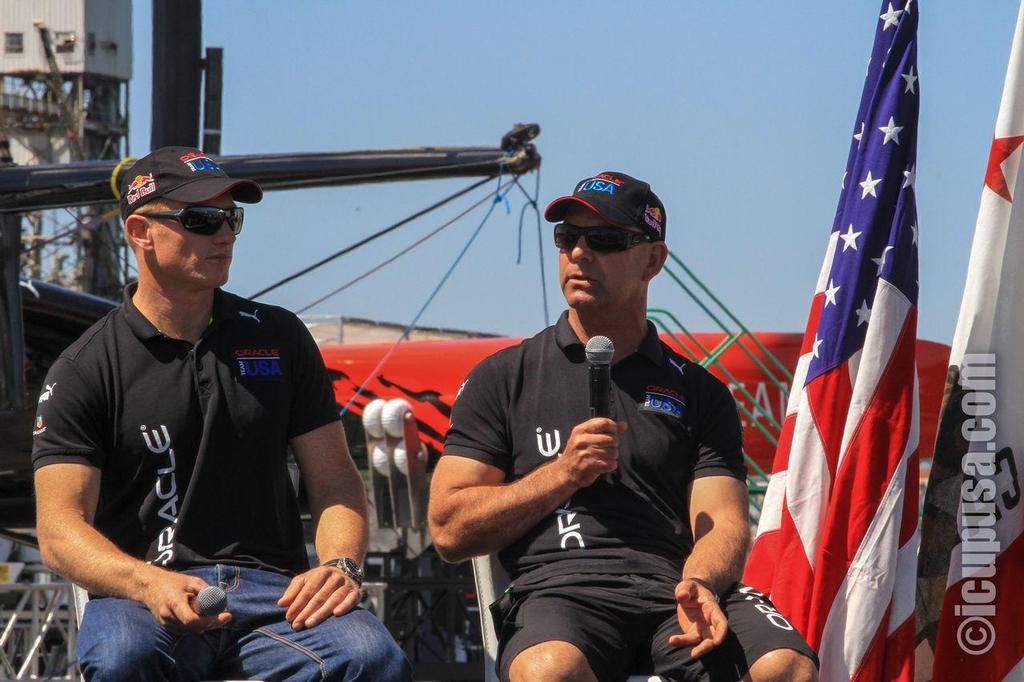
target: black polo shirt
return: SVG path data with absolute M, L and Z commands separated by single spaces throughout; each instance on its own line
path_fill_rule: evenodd
M 553 576 L 576 573 L 657 573 L 677 579 L 694 542 L 689 524 L 687 486 L 694 478 L 723 475 L 746 479 L 737 407 L 727 388 L 702 367 L 687 360 L 661 342 L 651 322 L 639 350 L 612 366 L 612 417 L 630 425 L 620 437 L 619 471 L 574 494 L 563 506 L 498 554 L 504 567 L 519 584 L 538 582 Z M 557 323 L 534 337 L 488 357 L 473 369 L 454 404 L 444 454 L 468 457 L 505 470 L 508 481 L 522 477 L 561 453 L 574 426 L 590 418 L 585 351 L 563 314 Z
M 34 427 L 33 462 L 35 469 L 61 461 L 89 464 L 101 470 L 101 489 L 94 526 L 128 554 L 174 570 L 214 563 L 257 567 L 290 574 L 306 570 L 308 564 L 297 503 L 287 470 L 287 441 L 340 418 L 332 387 L 316 344 L 302 322 L 289 311 L 216 290 L 211 324 L 196 345 L 164 336 L 132 305 L 130 284 L 121 305 L 90 328 L 58 358 L 47 375 Z

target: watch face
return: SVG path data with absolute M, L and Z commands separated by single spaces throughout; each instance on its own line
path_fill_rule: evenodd
M 363 578 L 363 572 L 361 568 L 354 560 L 348 558 L 342 560 L 342 567 L 358 585 L 361 585 Z

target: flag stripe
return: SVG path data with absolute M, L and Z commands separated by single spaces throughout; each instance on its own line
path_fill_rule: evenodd
M 834 571 L 818 573 L 815 594 L 837 596 L 828 608 L 813 609 L 814 614 L 827 614 L 819 652 L 832 666 L 826 679 L 848 679 L 866 652 L 866 645 L 879 626 L 896 584 L 900 535 L 903 523 L 908 462 L 916 452 L 917 439 L 912 427 L 904 450 L 891 471 L 881 471 L 872 455 L 881 439 L 876 437 L 855 441 L 836 487 L 841 492 L 830 509 L 831 518 L 825 526 L 832 532 L 823 551 L 834 557 Z M 903 409 L 913 415 L 917 400 L 912 379 L 908 382 L 896 372 L 888 372 L 883 380 L 896 382 L 896 391 L 909 382 L 909 402 Z M 838 568 L 845 563 L 843 557 L 851 543 L 856 543 L 856 550 L 841 575 Z M 857 509 L 857 500 L 880 500 L 879 506 L 863 505 Z M 845 527 L 844 509 L 849 510 L 851 523 Z M 906 355 L 901 342 L 894 357 Z M 833 648 L 842 649 L 843 655 L 829 656 Z M 885 483 L 884 491 L 874 491 L 869 488 Z M 874 403 L 865 412 L 876 410 Z M 887 405 L 879 405 L 878 409 L 886 409 Z M 914 324 L 912 315 L 907 324 Z M 883 389 L 878 395 L 887 395 Z
M 846 424 L 843 430 L 842 452 L 846 452 L 867 405 L 877 394 L 876 390 L 885 372 L 896 345 L 904 331 L 904 324 L 912 306 L 899 289 L 884 280 L 879 280 L 871 320 L 871 326 L 858 362 L 855 380 L 856 389 L 850 400 Z M 911 349 L 911 364 L 915 349 Z
M 831 485 L 831 480 L 826 453 L 822 443 L 808 403 L 808 392 L 803 390 L 801 405 L 795 418 L 793 443 L 789 455 L 788 475 L 786 485 L 786 511 L 806 555 L 808 564 L 813 568 L 816 558 L 820 530 L 819 526 L 829 503 L 828 491 Z
M 760 521 L 757 533 L 757 538 L 767 532 L 778 530 L 781 525 L 781 516 L 783 507 L 787 472 L 785 470 L 772 474 L 762 505 Z
M 906 505 L 906 509 L 911 510 L 915 520 L 915 532 L 911 537 L 901 544 L 897 557 L 896 580 L 888 636 L 894 635 L 897 629 L 903 627 L 908 620 L 912 620 L 915 604 L 916 559 L 919 547 L 920 535 L 916 530 L 917 505 Z M 916 493 L 917 481 L 907 481 L 907 499 L 917 499 L 917 494 L 910 495 L 912 490 Z M 913 629 L 911 629 L 911 648 L 913 648 Z
M 857 572 L 854 555 L 859 552 L 870 528 L 890 522 L 897 533 L 902 524 L 902 505 L 894 508 L 895 500 L 884 495 L 900 478 L 897 470 L 916 448 L 917 434 L 911 431 L 916 422 L 913 408 L 917 402 L 914 386 L 914 363 L 915 341 L 912 334 L 903 333 L 872 403 L 866 407 L 863 418 L 857 427 L 858 435 L 852 442 L 838 475 L 824 527 L 825 542 L 822 551 L 831 558 L 829 570 L 816 573 L 815 595 L 831 602 L 844 578 L 844 571 Z M 888 558 L 869 554 L 883 549 L 873 542 L 868 547 L 869 555 L 861 558 L 861 565 L 866 566 Z M 825 619 L 828 604 L 811 604 L 817 619 Z M 912 314 L 907 317 L 905 330 L 915 326 L 916 316 Z

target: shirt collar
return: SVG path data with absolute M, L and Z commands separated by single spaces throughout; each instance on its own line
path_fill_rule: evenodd
M 585 346 L 578 338 L 568 321 L 568 311 L 564 311 L 556 323 L 555 328 L 555 337 L 557 345 L 566 353 L 583 353 Z M 654 324 L 648 319 L 647 324 L 647 331 L 644 338 L 635 352 L 656 364 L 661 364 L 664 357 L 661 342 Z
M 123 299 L 123 306 L 125 318 L 129 327 L 138 338 L 143 341 L 162 336 L 163 335 L 137 308 L 134 304 L 132 299 L 138 287 L 138 282 L 131 282 L 124 288 Z
M 654 324 L 650 320 L 646 320 L 647 331 L 645 336 L 638 348 L 637 353 L 645 357 L 655 364 L 660 365 L 664 358 L 662 344 Z
M 567 351 L 576 346 L 583 346 L 568 321 L 568 309 L 561 314 L 555 326 L 555 336 L 556 342 L 560 349 Z
M 135 306 L 132 299 L 138 287 L 138 282 L 131 282 L 124 288 L 123 297 L 123 305 L 125 317 L 129 327 L 141 341 L 164 336 Z M 236 317 L 239 309 L 231 296 L 219 288 L 215 290 L 212 311 L 211 327 L 215 327 Z
M 235 297 L 219 288 L 217 288 L 214 293 L 211 327 L 215 327 L 236 319 L 239 313 L 239 309 L 235 300 Z

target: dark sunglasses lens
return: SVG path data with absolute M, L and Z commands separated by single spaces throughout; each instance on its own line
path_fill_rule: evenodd
M 555 226 L 554 234 L 556 246 L 562 250 L 569 250 L 574 248 L 581 235 L 585 240 L 588 248 L 594 251 L 603 253 L 627 250 L 631 244 L 631 233 L 625 230 L 608 227 L 600 227 L 582 228 L 562 223 Z
M 215 233 L 220 227 L 224 220 L 224 214 L 220 209 L 205 207 L 190 207 L 181 211 L 180 218 L 181 224 L 187 229 L 198 234 L 211 235 Z
M 214 207 L 190 207 L 182 211 L 180 218 L 182 225 L 187 229 L 195 233 L 208 236 L 215 234 L 226 220 L 233 233 L 237 235 L 241 229 L 242 217 L 242 210 L 238 208 L 226 210 Z
M 602 252 L 622 251 L 628 248 L 629 244 L 629 233 L 624 230 L 605 228 L 591 228 L 584 233 L 589 247 L 595 251 Z
M 241 232 L 244 216 L 244 209 L 240 207 L 225 210 L 226 217 L 230 228 L 235 235 L 237 235 Z
M 578 240 L 582 231 L 578 229 L 565 224 L 557 224 L 554 229 L 554 238 L 557 249 L 570 249 L 574 247 Z

